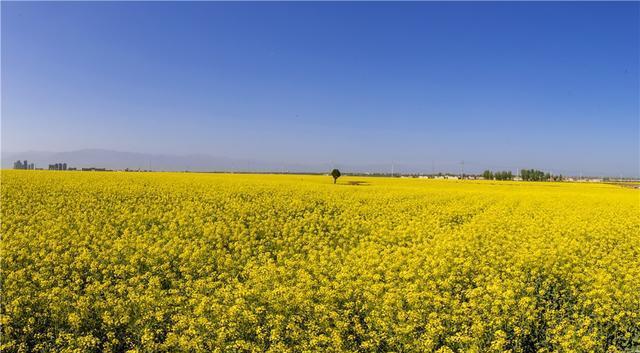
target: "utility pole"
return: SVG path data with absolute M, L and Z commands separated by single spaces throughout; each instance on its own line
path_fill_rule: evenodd
M 464 176 L 464 161 L 461 161 L 461 180 Z

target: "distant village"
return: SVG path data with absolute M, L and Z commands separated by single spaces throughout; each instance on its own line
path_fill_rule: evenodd
M 514 175 L 510 178 L 501 179 L 493 177 L 489 177 L 481 175 L 468 174 L 462 175 L 451 174 L 445 173 L 447 174 L 437 173 L 439 174 L 419 175 L 400 175 L 401 178 L 416 178 L 450 180 L 499 180 L 522 181 L 557 181 L 580 182 L 600 182 L 607 181 L 608 178 L 582 177 L 561 177 L 557 176 L 554 178 L 536 180 L 530 179 L 523 179 L 523 177 L 519 175 Z
M 617 179 L 604 178 L 600 177 L 565 177 L 561 175 L 553 175 L 537 170 L 529 169 L 527 170 L 521 170 L 519 174 L 514 174 L 509 171 L 502 171 L 494 172 L 487 170 L 480 174 L 462 174 L 444 173 L 420 174 L 412 173 L 408 174 L 400 173 L 347 173 L 348 175 L 357 176 L 370 176 L 391 177 L 410 178 L 460 180 L 500 180 L 523 181 L 557 181 L 580 182 L 603 182 L 612 181 Z M 111 169 L 96 167 L 88 167 L 78 168 L 68 166 L 66 162 L 58 162 L 60 163 L 49 164 L 47 170 L 56 171 L 115 171 Z M 21 170 L 44 170 L 44 168 L 38 168 L 34 163 L 30 163 L 26 160 L 22 161 L 18 160 L 14 162 L 14 169 Z M 126 168 L 119 171 L 132 172 L 151 172 L 151 170 L 135 169 Z M 301 173 L 304 174 L 320 174 L 318 173 Z M 297 174 L 287 172 L 286 174 Z

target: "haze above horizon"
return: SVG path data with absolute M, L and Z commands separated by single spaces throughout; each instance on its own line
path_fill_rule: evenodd
M 155 154 L 206 154 L 228 158 L 279 161 L 286 163 L 390 164 L 417 165 L 470 161 L 494 170 L 514 166 L 562 170 L 580 170 L 586 174 L 640 176 L 640 2 L 567 2 L 563 3 L 479 2 L 342 3 L 100 2 L 30 3 L 2 2 L 2 108 L 2 150 L 15 152 L 31 150 L 68 151 L 92 148 Z

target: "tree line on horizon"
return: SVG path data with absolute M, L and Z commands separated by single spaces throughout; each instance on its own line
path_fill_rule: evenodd
M 523 181 L 563 181 L 563 175 L 554 175 L 539 170 L 531 169 L 521 169 L 520 172 L 520 176 Z M 489 170 L 485 170 L 482 174 L 482 177 L 487 180 L 513 180 L 515 175 L 510 171 L 501 171 L 493 172 Z

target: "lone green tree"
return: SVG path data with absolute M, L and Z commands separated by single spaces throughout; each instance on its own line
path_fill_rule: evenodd
M 331 172 L 331 176 L 332 176 L 334 180 L 334 185 L 337 181 L 337 180 L 341 175 L 340 171 L 337 169 L 333 169 Z

